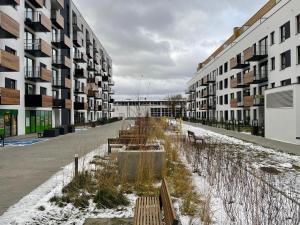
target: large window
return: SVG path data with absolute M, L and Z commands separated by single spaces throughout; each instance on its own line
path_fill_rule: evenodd
M 290 22 L 285 23 L 283 26 L 280 27 L 280 38 L 281 42 L 283 42 L 287 39 L 290 38 Z
M 281 69 L 283 70 L 291 66 L 291 51 L 289 50 L 281 54 Z
M 26 83 L 25 86 L 25 94 L 28 95 L 34 95 L 35 93 L 35 85 L 29 84 Z
M 30 58 L 26 57 L 24 59 L 24 67 L 25 77 L 27 78 L 34 77 L 34 60 Z

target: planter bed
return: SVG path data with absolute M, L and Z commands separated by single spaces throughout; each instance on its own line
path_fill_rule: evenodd
M 60 133 L 59 128 L 51 128 L 53 129 L 44 130 L 43 135 L 43 137 L 56 137 L 60 135 Z

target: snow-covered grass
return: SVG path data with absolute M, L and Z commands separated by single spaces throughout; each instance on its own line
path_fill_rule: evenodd
M 110 209 L 97 209 L 95 204 L 91 201 L 88 208 L 83 210 L 75 208 L 71 203 L 64 207 L 61 208 L 53 203 L 48 202 L 53 196 L 62 194 L 62 188 L 72 180 L 74 175 L 74 163 L 71 163 L 55 174 L 47 181 L 22 199 L 17 203 L 8 209 L 0 218 L 0 224 L 2 225 L 15 224 L 13 225 L 34 224 L 83 224 L 86 218 L 125 218 L 133 216 L 133 209 L 136 196 L 132 194 L 127 196 L 130 201 L 130 206 L 123 208 L 119 208 L 114 210 Z M 89 163 L 95 155 L 103 156 L 107 151 L 107 145 L 102 145 L 79 160 L 79 171 L 92 169 L 95 165 Z
M 215 224 L 222 225 L 243 224 L 252 224 L 254 220 L 261 221 L 273 221 L 272 224 L 281 225 L 298 225 L 300 222 L 300 209 L 299 205 L 300 193 L 300 157 L 283 153 L 277 151 L 220 134 L 190 125 L 182 124 L 182 132 L 186 135 L 188 130 L 204 138 L 210 149 L 202 151 L 196 164 L 198 164 L 198 172 L 193 174 L 193 181 L 198 192 L 203 195 L 209 195 L 211 198 L 211 209 Z M 185 152 L 186 145 L 182 150 L 182 160 L 188 159 L 195 149 L 188 153 Z M 194 171 L 194 159 L 185 161 L 185 162 L 190 171 Z M 225 161 L 230 158 L 234 161 L 233 163 Z M 250 202 L 258 196 L 257 202 Z M 214 168 L 221 165 L 225 166 L 220 168 Z M 215 150 L 219 150 L 221 152 L 216 154 Z M 258 210 L 256 215 L 252 210 Z M 218 154 L 225 159 L 218 158 Z M 253 209 L 252 205 L 258 206 Z M 261 224 L 271 224 L 269 223 L 258 223 Z M 207 154 L 213 154 L 211 157 Z M 222 162 L 215 162 L 221 160 Z

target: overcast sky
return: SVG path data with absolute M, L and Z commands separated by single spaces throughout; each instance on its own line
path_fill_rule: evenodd
M 197 64 L 205 59 L 232 34 L 233 27 L 241 25 L 263 5 L 268 0 L 73 0 L 112 58 L 113 62 L 113 72 L 116 95 L 124 96 L 151 95 L 171 95 L 184 92 L 186 83 L 196 71 Z

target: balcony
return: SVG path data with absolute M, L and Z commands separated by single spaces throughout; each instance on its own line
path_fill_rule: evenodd
M 254 72 L 254 77 L 253 84 L 258 84 L 263 83 L 268 81 L 268 71 L 264 70 L 258 71 L 260 70 Z
M 51 57 L 52 53 L 52 49 L 50 44 L 49 44 L 45 41 L 41 39 L 36 39 L 34 40 L 26 40 L 25 43 L 25 51 L 29 54 L 35 57 Z
M 107 72 L 107 63 L 102 61 L 102 70 L 103 72 Z
M 72 43 L 70 38 L 64 34 L 63 33 L 59 33 L 61 34 L 58 34 L 54 36 L 52 36 L 52 45 L 53 45 L 58 48 L 63 49 L 68 49 L 72 48 Z
M 93 49 L 91 45 L 87 45 L 86 50 L 87 57 L 91 59 L 93 58 Z
M 233 78 L 235 79 L 231 79 L 230 82 L 230 88 L 237 88 L 238 85 L 237 78 Z
M 89 61 L 88 60 L 87 69 L 87 70 L 91 72 L 95 71 L 95 67 L 93 63 Z
M 251 47 L 250 47 L 244 51 L 244 57 L 245 61 L 260 61 L 268 57 L 268 53 L 267 46 L 253 46 Z
M 95 111 L 102 111 L 102 105 L 95 105 Z
M 62 108 L 71 110 L 72 108 L 72 100 L 68 99 L 53 99 L 53 108 Z
M 95 64 L 99 65 L 100 63 L 99 59 L 99 55 L 96 53 L 94 53 L 94 58 L 93 59 Z
M 74 55 L 73 60 L 78 63 L 85 63 L 87 62 L 87 58 L 85 54 L 80 52 L 76 52 Z
M 74 73 L 74 77 L 77 78 L 86 79 L 87 77 L 87 71 L 84 69 L 76 68 Z
M 245 61 L 241 58 L 243 57 L 235 57 L 231 59 L 230 62 L 230 69 L 243 69 L 249 66 L 249 64 L 244 62 Z
M 7 51 L 0 49 L 0 72 L 19 72 L 20 61 L 18 56 Z
M 244 96 L 243 100 L 244 104 L 244 107 L 252 107 L 254 104 L 254 100 L 253 96 Z
M 209 83 L 215 83 L 216 81 L 216 77 L 214 76 L 208 76 L 207 81 Z
M 0 105 L 20 105 L 20 91 L 18 90 L 8 88 L 0 87 Z
M 59 9 L 63 9 L 64 7 L 64 0 L 51 0 L 51 8 L 54 9 L 58 10 Z
M 28 81 L 39 82 L 52 82 L 52 75 L 51 71 L 43 67 L 35 67 L 31 68 L 25 68 L 24 73 L 25 71 L 25 79 L 30 80 Z
M 52 96 L 38 95 L 25 95 L 25 107 L 40 107 L 49 108 L 53 106 L 53 100 Z
M 89 35 L 87 33 L 86 40 L 86 46 L 91 46 L 93 44 L 91 39 Z
M 43 7 L 44 3 L 43 5 L 44 1 L 42 0 L 27 0 L 36 8 L 43 8 Z
M 108 76 L 103 76 L 102 79 L 103 82 L 108 82 L 109 80 Z
M 53 79 L 52 86 L 52 87 L 56 88 L 67 89 L 71 89 L 72 87 L 72 83 L 71 79 L 67 78 L 63 78 L 65 79 Z
M 64 29 L 64 19 L 58 10 L 52 10 L 51 13 L 51 18 L 52 24 L 53 24 L 59 29 Z
M 33 30 L 33 31 L 38 32 L 51 32 L 52 27 L 51 20 L 47 17 L 41 12 L 37 11 L 32 12 L 30 11 L 26 11 L 25 16 L 25 24 Z
M 109 99 L 109 103 L 113 104 L 115 101 L 114 99 Z
M 87 110 L 88 108 L 88 103 L 82 102 L 74 102 L 74 109 L 77 110 Z
M 88 92 L 88 91 L 87 87 L 81 86 L 76 86 L 74 90 L 74 93 L 77 94 L 87 94 Z
M 19 4 L 20 6 L 20 0 L 1 0 L 0 3 L 1 6 L 10 5 L 14 7 L 18 6 Z
M 76 15 L 73 14 L 73 20 L 72 18 L 73 24 L 73 31 L 78 32 L 82 32 L 82 29 L 81 24 Z
M 95 77 L 91 77 L 93 78 L 90 77 L 88 78 L 87 79 L 87 83 L 89 84 L 93 84 L 93 85 L 97 84 Z
M 109 86 L 114 86 L 115 84 L 115 82 L 110 79 L 109 82 Z
M 74 31 L 73 34 L 73 42 L 76 47 L 82 47 L 83 45 L 83 39 L 81 31 Z
M 208 90 L 206 89 L 207 90 L 203 90 L 201 97 L 202 95 L 202 98 L 206 98 L 209 97 Z
M 237 99 L 231 99 L 230 102 L 230 107 L 233 108 L 237 108 L 238 107 L 238 103 Z
M 52 65 L 57 68 L 64 69 L 71 69 L 72 64 L 70 58 L 69 58 L 66 56 L 53 56 L 52 59 Z
M 255 96 L 254 97 L 254 101 L 253 106 L 264 106 L 265 102 L 263 101 L 265 100 L 263 95 L 257 95 Z
M 4 13 L 5 12 L 0 11 L 0 38 L 15 38 L 15 39 L 19 38 L 20 32 L 20 27 L 18 22 L 11 17 Z
M 88 90 L 88 92 L 87 96 L 91 98 L 99 98 L 97 99 L 101 98 L 101 94 L 100 96 L 99 92 L 97 92 L 94 90 Z
M 245 86 L 248 86 L 253 83 L 254 79 L 254 72 L 252 71 L 250 71 L 244 74 L 244 82 Z
M 202 105 L 201 110 L 208 110 L 208 107 L 207 103 L 206 103 Z
M 202 78 L 201 86 L 207 86 L 208 84 L 208 77 L 206 76 Z

